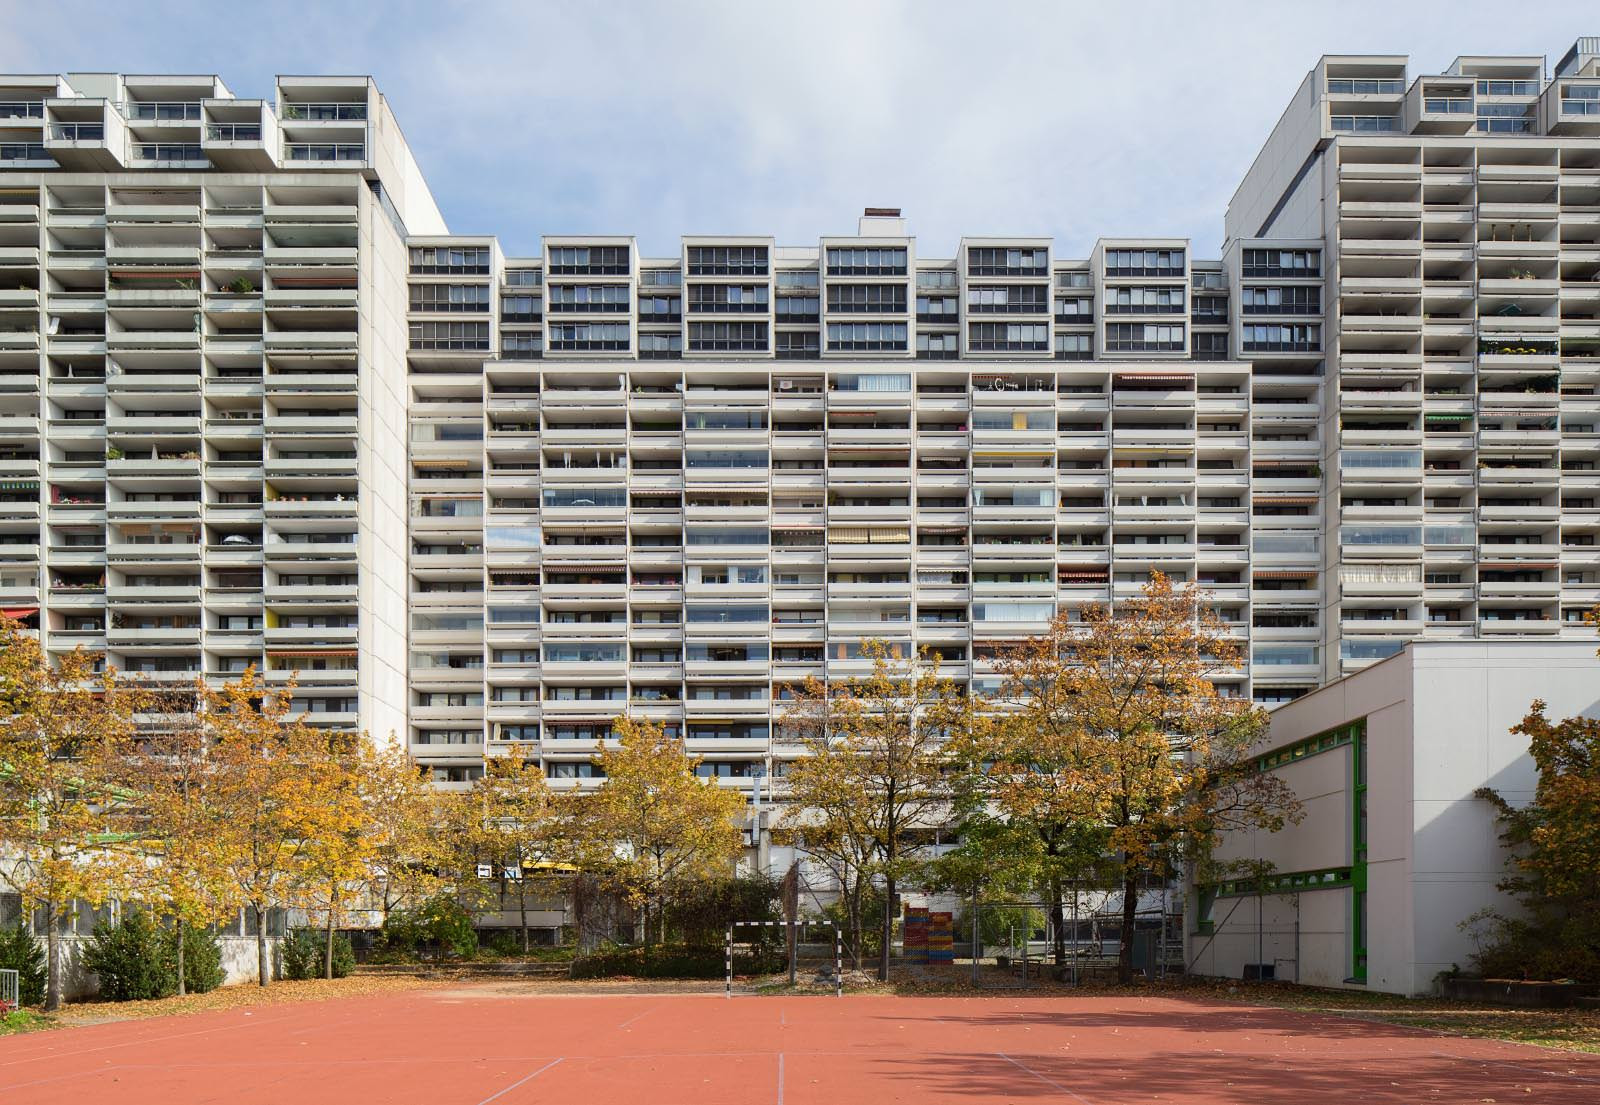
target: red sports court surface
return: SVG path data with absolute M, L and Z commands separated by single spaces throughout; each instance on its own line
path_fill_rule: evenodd
M 488 990 L 426 990 L 363 998 L 94 1026 L 0 1039 L 0 1102 L 141 1105 L 200 1103 L 502 1105 L 537 1102 L 588 1105 L 884 1105 L 891 1102 L 1073 1102 L 1084 1105 L 1158 1101 L 1279 1103 L 1344 1102 L 1600 1102 L 1600 1058 L 1487 1041 L 1450 1038 L 1344 1019 L 1170 997 L 978 998 L 635 996 L 523 996 Z

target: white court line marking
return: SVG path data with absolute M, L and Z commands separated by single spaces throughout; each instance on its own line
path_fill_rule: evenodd
M 780 1051 L 777 1056 L 777 1105 L 784 1105 L 784 1054 Z
M 1017 1060 L 1003 1053 L 995 1052 L 997 1056 L 1014 1065 L 1028 1074 L 1046 1083 L 1084 1105 L 1093 1105 L 1085 1098 L 1050 1078 L 1028 1067 Z
M 478 1105 L 487 1105 L 511 1091 L 532 1080 L 549 1069 L 563 1061 L 563 1057 L 558 1057 L 519 1080 L 507 1086 L 501 1090 L 482 1100 Z
M 661 1007 L 650 1007 L 616 1027 L 619 1029 L 626 1028 L 648 1014 L 655 1011 Z

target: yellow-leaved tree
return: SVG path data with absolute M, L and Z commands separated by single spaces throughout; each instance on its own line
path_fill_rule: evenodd
M 1024 818 L 1099 823 L 1123 891 L 1119 978 L 1131 981 L 1133 941 L 1141 884 L 1175 877 L 1186 863 L 1206 858 L 1220 833 L 1231 828 L 1275 831 L 1301 814 L 1293 793 L 1275 774 L 1250 770 L 1250 752 L 1266 726 L 1265 712 L 1244 698 L 1220 695 L 1212 679 L 1243 666 L 1241 645 L 1192 583 L 1180 589 L 1157 571 L 1138 596 L 1115 605 L 1083 607 L 1081 622 L 1059 614 L 1045 635 L 1028 642 L 1002 662 L 1002 671 L 1018 696 L 1037 695 L 1037 702 L 1020 705 L 1003 774 L 1014 777 L 996 796 Z M 1035 757 L 1043 770 L 1029 779 Z
M 597 874 L 605 885 L 638 910 L 645 941 L 666 937 L 666 907 L 680 889 L 705 879 L 732 876 L 743 846 L 739 819 L 746 808 L 743 796 L 695 773 L 701 760 L 686 753 L 683 740 L 667 736 L 659 723 L 620 716 L 613 724 L 619 742 L 606 745 L 594 760 L 606 777 L 600 789 L 574 798 L 572 822 L 581 851 L 580 866 Z
M 33 635 L 14 620 L 0 616 L 0 881 L 22 898 L 24 918 L 36 910 L 46 928 L 47 977 L 44 1007 L 59 1009 L 63 995 L 62 929 L 76 900 L 98 905 L 115 894 L 124 871 L 117 848 L 117 769 L 135 732 L 135 718 L 146 698 L 137 687 L 126 685 L 111 671 L 97 671 L 98 657 L 79 649 L 51 661 Z
M 443 830 L 442 792 L 436 791 L 401 742 L 392 737 L 387 741 L 363 739 L 358 750 L 357 781 L 364 809 L 362 850 L 365 867 L 361 879 L 368 901 L 384 921 L 395 908 L 410 906 L 436 892 L 443 883 L 440 873 L 448 861 L 450 843 Z
M 160 904 L 178 930 L 175 942 L 177 993 L 187 993 L 184 929 L 188 925 L 206 926 L 238 913 L 215 843 L 221 827 L 216 806 L 208 797 L 213 779 L 204 730 L 197 722 L 198 688 L 158 695 L 152 704 L 156 723 L 151 732 L 129 748 L 117 772 L 128 797 L 119 807 L 122 842 L 134 853 L 127 891 L 142 899 Z
M 841 886 L 857 962 L 863 942 L 862 901 L 872 878 L 881 878 L 885 888 L 879 935 L 879 978 L 888 978 L 897 885 L 918 868 L 918 857 L 909 842 L 915 832 L 938 828 L 950 819 L 952 793 L 946 769 L 950 759 L 947 742 L 967 732 L 972 717 L 966 689 L 943 674 L 938 656 L 926 652 L 903 658 L 882 640 L 866 640 L 860 654 L 871 663 L 869 674 L 825 683 L 812 678 L 795 691 L 782 719 L 785 739 L 798 741 L 804 754 L 790 764 L 779 796 L 788 806 L 782 820 L 782 837 L 807 854 L 860 875 Z
M 293 685 L 267 687 L 253 668 L 220 688 L 200 688 L 200 722 L 204 727 L 211 784 L 205 793 L 216 830 L 209 843 L 231 899 L 251 912 L 257 939 L 259 985 L 267 986 L 272 975 L 268 938 L 269 911 L 290 906 L 308 885 L 328 885 L 330 857 L 346 841 L 351 818 L 359 808 L 343 775 L 324 775 L 338 745 L 349 738 L 312 727 L 291 712 Z
M 553 880 L 552 867 L 564 857 L 563 825 L 554 796 L 537 761 L 528 761 L 519 755 L 489 759 L 483 776 L 474 784 L 470 806 L 471 820 L 466 829 L 475 862 L 489 863 L 494 871 L 502 910 L 507 896 L 515 896 L 523 953 L 529 953 L 531 944 L 527 918 L 527 894 Z

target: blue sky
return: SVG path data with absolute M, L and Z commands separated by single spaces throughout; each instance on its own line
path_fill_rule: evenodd
M 218 73 L 237 95 L 270 95 L 274 73 L 370 73 L 391 102 L 453 232 L 498 234 L 509 255 L 532 253 L 543 233 L 634 233 L 647 254 L 673 254 L 680 233 L 761 233 L 798 246 L 853 229 L 862 206 L 902 206 L 923 256 L 949 256 L 961 235 L 1053 235 L 1063 256 L 1085 255 L 1098 235 L 1190 236 L 1201 256 L 1217 252 L 1226 200 L 1304 74 L 1324 52 L 1410 53 L 1414 72 L 1438 72 L 1460 53 L 1539 54 L 1554 63 L 1579 34 L 1600 34 L 1600 5 L 1592 3 L 1289 2 L 1024 3 L 1005 0 L 811 0 L 409 3 L 352 2 L 248 4 L 0 0 L 0 72 Z

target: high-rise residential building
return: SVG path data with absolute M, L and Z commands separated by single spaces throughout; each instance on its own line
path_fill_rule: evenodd
M 633 237 L 545 237 L 537 257 L 505 257 L 495 237 L 449 235 L 381 97 L 366 78 L 280 78 L 274 102 L 235 99 L 213 78 L 80 75 L 0 78 L 0 607 L 36 620 L 52 649 L 87 643 L 124 668 L 221 677 L 253 661 L 278 679 L 300 670 L 300 696 L 318 719 L 400 734 L 442 784 L 470 781 L 491 755 L 536 756 L 559 786 L 585 786 L 594 750 L 622 711 L 662 720 L 730 787 L 781 771 L 784 686 L 863 671 L 862 638 L 937 652 L 954 678 L 991 689 L 995 651 L 1042 628 L 1055 611 L 1126 599 L 1156 570 L 1205 585 L 1248 649 L 1250 666 L 1219 681 L 1223 692 L 1283 703 L 1420 637 L 1587 636 L 1580 618 L 1600 591 L 1600 39 L 1581 39 L 1547 79 L 1543 58 L 1460 58 L 1444 75 L 1408 78 L 1404 57 L 1325 57 L 1306 79 L 1229 206 L 1221 258 L 1197 259 L 1186 239 L 1101 239 L 1086 258 L 1061 257 L 1049 238 L 963 238 L 951 256 L 924 257 L 897 209 L 867 209 L 854 234 L 794 247 L 759 237 L 684 237 L 673 257 L 642 256 Z

